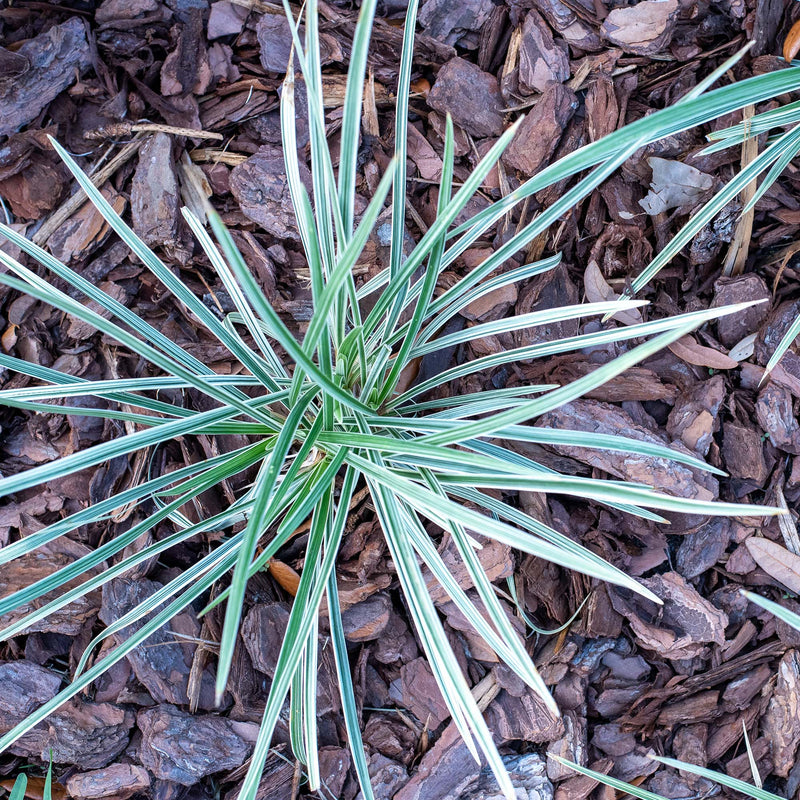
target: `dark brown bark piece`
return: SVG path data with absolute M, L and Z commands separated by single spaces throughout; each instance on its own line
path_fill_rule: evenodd
M 544 92 L 549 82 L 561 83 L 568 79 L 570 74 L 569 58 L 565 49 L 555 42 L 551 31 L 540 14 L 531 9 L 523 23 L 519 57 L 520 61 L 519 73 L 520 89 L 529 94 L 536 92 Z
M 431 108 L 443 114 L 449 113 L 455 123 L 477 138 L 483 138 L 500 135 L 503 130 L 503 101 L 496 78 L 473 64 L 461 58 L 454 58 L 441 68 L 434 85 L 428 95 L 427 102 Z
M 795 758 L 800 739 L 800 717 L 797 712 L 800 701 L 800 657 L 797 650 L 790 650 L 783 657 L 778 668 L 777 680 L 774 691 L 765 715 L 762 720 L 762 730 L 771 745 L 775 774 L 781 777 L 787 777 L 795 762 Z
M 642 55 L 649 55 L 660 52 L 669 44 L 676 26 L 680 5 L 678 0 L 643 0 L 635 5 L 612 10 L 605 19 L 601 27 L 601 35 L 608 41 L 620 47 L 626 52 Z
M 423 757 L 415 774 L 402 788 L 393 795 L 393 800 L 444 800 L 448 798 L 460 797 L 463 790 L 467 788 L 479 775 L 481 767 L 473 758 L 454 723 L 450 723 L 434 745 Z
M 279 654 L 289 620 L 289 608 L 284 604 L 272 603 L 270 604 L 259 604 L 252 607 L 243 621 L 241 629 L 241 635 L 254 667 L 261 672 L 273 678 Z
M 61 684 L 61 677 L 46 668 L 27 661 L 21 660 L 0 664 L 0 684 L 4 688 L 0 694 L 0 732 L 4 734 L 46 702 L 52 699 L 57 693 Z
M 37 153 L 24 168 L 0 181 L 0 194 L 9 204 L 14 215 L 26 219 L 38 219 L 53 209 L 62 195 L 64 184 L 63 173 Z
M 540 696 L 527 686 L 525 693 L 519 697 L 515 697 L 505 690 L 501 691 L 489 707 L 486 716 L 487 722 L 494 735 L 502 741 L 521 740 L 537 743 L 543 743 L 553 741 L 564 735 L 564 725 L 561 719 L 553 715 Z
M 243 213 L 267 232 L 281 239 L 300 240 L 299 234 L 290 196 L 284 161 L 281 151 L 271 147 L 263 147 L 246 161 L 233 169 L 230 178 L 230 187 L 232 193 L 239 203 Z M 301 178 L 308 189 L 311 185 L 311 175 L 302 161 L 299 166 Z
M 95 13 L 95 22 L 101 26 L 111 23 L 137 19 L 139 17 L 152 15 L 164 7 L 158 0 L 104 0 Z
M 467 35 L 480 30 L 488 20 L 495 6 L 492 0 L 463 0 L 458 3 L 454 3 L 450 0 L 427 0 L 421 7 L 418 17 L 418 21 L 428 35 L 451 46 L 456 44 Z
M 788 390 L 774 383 L 770 383 L 760 392 L 756 405 L 756 416 L 761 427 L 767 433 L 772 444 L 777 448 L 796 455 L 800 454 L 800 426 L 793 411 L 792 395 Z
M 757 275 L 750 274 L 742 276 L 718 279 L 714 285 L 714 296 L 711 307 L 716 307 L 757 300 L 770 300 L 771 294 L 763 279 Z M 733 314 L 722 317 L 716 322 L 719 341 L 725 346 L 731 348 L 746 336 L 756 331 L 769 313 L 769 302 L 764 302 Z
M 242 30 L 249 13 L 247 8 L 237 5 L 227 0 L 219 0 L 212 3 L 207 28 L 207 38 L 211 40 L 232 35 L 238 35 Z
M 0 81 L 0 136 L 10 135 L 25 124 L 32 121 L 61 92 L 77 80 L 78 75 L 88 68 L 91 62 L 90 50 L 83 21 L 77 17 L 73 17 L 24 43 L 17 52 L 17 57 L 26 59 L 30 66 L 24 73 L 13 78 Z
M 713 567 L 721 558 L 726 550 L 731 538 L 731 524 L 726 518 L 715 518 L 699 529 L 682 537 L 676 558 L 677 571 L 686 579 L 691 579 L 697 577 L 707 570 Z
M 560 83 L 550 83 L 545 89 L 536 106 L 528 113 L 502 157 L 505 164 L 529 177 L 536 173 L 554 153 L 566 126 L 577 108 L 578 104 L 575 93 L 568 87 Z
M 732 478 L 742 481 L 749 490 L 762 487 L 770 474 L 764 456 L 761 435 L 754 429 L 731 421 L 725 423 L 723 427 L 723 456 L 724 462 Z
M 225 718 L 209 715 L 193 715 L 185 713 L 171 705 L 160 705 L 140 712 L 136 721 L 143 735 L 139 752 L 141 762 L 159 779 L 172 781 L 187 786 L 193 785 L 205 776 L 240 767 L 249 755 L 252 748 L 251 742 L 244 739 L 239 731 L 255 732 L 256 726 L 249 723 L 235 723 Z
M 128 744 L 130 731 L 134 723 L 133 711 L 108 703 L 96 703 L 73 700 L 68 704 L 61 707 L 16 742 L 9 750 L 15 754 L 37 758 L 46 763 L 50 760 L 51 750 L 53 763 L 77 765 L 84 769 L 94 769 L 103 767 L 117 757 Z
M 147 245 L 164 247 L 168 253 L 183 263 L 189 257 L 190 249 L 180 211 L 180 191 L 174 169 L 174 161 L 171 137 L 164 133 L 156 133 L 151 136 L 140 149 L 138 164 L 132 183 L 131 194 L 131 211 L 134 230 Z
M 713 435 L 719 427 L 718 416 L 726 395 L 725 388 L 725 381 L 722 375 L 717 374 L 708 380 L 700 382 L 690 390 L 679 395 L 667 421 L 667 431 L 673 439 L 680 439 L 686 447 L 700 455 L 707 455 L 712 442 Z
M 197 645 L 176 636 L 177 632 L 196 637 L 200 635 L 200 627 L 194 614 L 184 611 L 150 636 L 145 643 L 133 649 L 127 657 L 136 676 L 158 703 L 188 704 L 187 690 L 193 655 Z M 121 578 L 106 583 L 103 588 L 103 603 L 99 617 L 107 624 L 111 624 L 162 587 L 160 583 L 142 578 L 133 580 Z M 200 696 L 200 708 L 207 709 L 215 708 L 212 672 L 207 670 L 203 674 Z M 152 612 L 113 636 L 118 645 L 148 622 L 156 612 Z
M 77 800 L 94 800 L 104 798 L 112 798 L 120 800 L 126 800 L 135 794 L 150 789 L 150 777 L 147 771 L 142 767 L 128 764 L 113 764 L 102 769 L 76 774 L 67 779 L 66 785 L 70 795 Z
M 602 49 L 602 42 L 593 30 L 581 20 L 572 8 L 559 0 L 534 0 L 534 4 L 545 17 L 552 27 L 572 46 L 583 51 L 593 52 Z
M 757 332 L 754 348 L 756 361 L 763 366 L 767 364 L 791 326 L 800 314 L 800 300 L 784 302 L 770 312 Z M 792 344 L 796 346 L 799 336 Z

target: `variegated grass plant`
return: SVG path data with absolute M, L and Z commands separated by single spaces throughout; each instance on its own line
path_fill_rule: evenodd
M 408 99 L 417 1 L 409 3 L 397 94 L 394 160 L 360 219 L 354 213 L 362 92 L 375 0 L 364 0 L 355 34 L 345 100 L 338 172 L 334 168 L 325 133 L 316 0 L 307 0 L 304 44 L 287 8 L 308 97 L 313 203 L 300 179 L 295 134 L 294 77 L 286 75 L 281 108 L 286 171 L 311 278 L 314 313 L 302 341 L 295 338 L 263 293 L 216 214 L 207 213 L 216 244 L 198 217 L 185 210 L 186 219 L 236 310 L 221 320 L 139 239 L 57 142 L 53 144 L 81 187 L 132 252 L 244 369 L 238 375 L 219 375 L 119 302 L 5 225 L 1 234 L 104 312 L 96 312 L 2 252 L 0 282 L 83 320 L 151 365 L 151 375 L 135 379 L 87 380 L 1 354 L 0 365 L 38 380 L 40 386 L 0 391 L 0 403 L 38 413 L 98 416 L 134 425 L 136 431 L 0 480 L 0 494 L 5 497 L 100 463 L 187 436 L 237 434 L 249 437 L 248 445 L 143 481 L 0 549 L 4 564 L 84 525 L 107 521 L 120 506 L 136 505 L 142 519 L 75 562 L 0 601 L 2 615 L 54 592 L 58 595 L 3 631 L 3 639 L 21 635 L 31 624 L 192 536 L 223 531 L 223 536 L 208 554 L 103 631 L 89 646 L 70 684 L 0 740 L 1 751 L 141 644 L 170 619 L 220 586 L 211 605 L 226 604 L 217 665 L 217 695 L 221 697 L 228 682 L 248 579 L 268 564 L 305 521 L 309 524 L 304 564 L 255 747 L 240 797 L 252 800 L 287 696 L 293 753 L 304 765 L 311 790 L 320 786 L 315 717 L 320 610 L 325 608 L 355 769 L 365 798 L 372 798 L 337 591 L 336 558 L 357 485 L 367 486 L 417 634 L 455 722 L 474 756 L 486 758 L 506 796 L 515 797 L 495 744 L 452 651 L 423 577 L 423 563 L 490 647 L 557 712 L 546 688 L 480 564 L 473 531 L 562 566 L 657 598 L 610 563 L 485 489 L 524 490 L 589 499 L 656 521 L 658 510 L 723 515 L 776 513 L 778 509 L 690 500 L 665 495 L 646 485 L 561 475 L 505 446 L 506 442 L 580 446 L 669 458 L 699 469 L 714 470 L 690 455 L 634 439 L 529 426 L 536 417 L 586 393 L 699 326 L 740 306 L 694 313 L 525 346 L 458 364 L 406 390 L 397 387 L 410 362 L 438 349 L 547 323 L 610 314 L 644 304 L 627 299 L 546 310 L 479 324 L 442 336 L 443 325 L 479 296 L 554 268 L 559 257 L 499 270 L 645 144 L 795 87 L 800 71 L 792 68 L 703 94 L 730 65 L 724 65 L 673 108 L 657 112 L 560 160 L 462 225 L 454 224 L 518 129 L 512 125 L 459 188 L 453 184 L 454 132 L 448 119 L 437 218 L 406 257 L 403 253 Z M 434 399 L 423 395 L 456 379 L 501 365 L 608 343 L 633 343 L 625 353 L 569 385 L 515 387 Z M 521 201 L 548 185 L 581 174 L 562 197 L 450 288 L 437 293 L 438 277 Z M 392 208 L 390 266 L 365 285 L 357 285 L 352 271 L 388 197 Z M 193 523 L 180 510 L 204 491 L 252 467 L 257 476 L 227 509 Z M 480 611 L 443 562 L 425 524 L 451 535 L 485 611 Z M 196 411 L 158 399 L 158 389 L 194 389 L 216 402 L 212 410 Z M 130 555 L 122 551 L 165 519 L 172 522 L 175 533 Z M 90 667 L 88 659 L 102 641 L 136 623 L 142 625 Z M 69 402 L 88 395 L 114 402 L 112 409 L 86 408 Z

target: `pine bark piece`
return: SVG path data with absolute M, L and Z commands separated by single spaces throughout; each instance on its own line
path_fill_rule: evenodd
M 756 405 L 756 416 L 761 427 L 767 433 L 772 444 L 777 448 L 796 455 L 800 454 L 800 426 L 793 411 L 792 395 L 788 390 L 771 382 L 760 392 Z
M 384 594 L 377 594 L 372 597 L 353 606 L 342 613 L 342 622 L 346 639 L 351 642 L 361 642 L 372 641 L 379 638 L 388 625 L 391 617 L 391 600 Z
M 660 52 L 669 44 L 676 26 L 680 5 L 678 0 L 643 0 L 633 6 L 611 10 L 601 26 L 601 36 L 611 43 L 620 47 L 626 52 L 641 55 L 650 55 Z
M 679 439 L 691 450 L 700 455 L 707 455 L 715 433 L 719 426 L 718 415 L 726 395 L 725 381 L 722 375 L 715 375 L 708 380 L 700 382 L 690 390 L 682 393 L 676 400 L 667 422 L 667 432 L 674 439 Z
M 86 36 L 86 29 L 80 18 L 73 17 L 41 34 L 22 45 L 15 55 L 26 60 L 29 68 L 11 80 L 0 81 L 0 136 L 9 135 L 34 119 L 60 93 L 75 82 L 79 74 L 86 70 L 91 62 L 90 49 Z
M 719 494 L 717 481 L 706 475 L 696 477 L 689 467 L 665 459 L 628 453 L 614 453 L 577 447 L 559 446 L 554 448 L 560 453 L 606 471 L 618 478 L 654 486 L 666 493 L 681 497 L 708 500 Z M 682 444 L 666 442 L 650 430 L 636 424 L 629 415 L 617 407 L 591 400 L 578 400 L 547 413 L 538 419 L 537 425 L 551 428 L 593 432 L 628 437 L 656 444 L 667 445 L 677 450 L 683 449 Z
M 449 45 L 455 45 L 463 38 L 469 34 L 480 30 L 488 20 L 495 6 L 492 0 L 462 0 L 456 4 L 449 0 L 428 0 L 423 5 L 419 13 L 418 21 L 428 35 Z
M 715 308 L 737 303 L 770 299 L 771 294 L 763 279 L 759 275 L 749 274 L 736 277 L 718 279 L 714 285 L 714 296 L 711 307 Z M 769 313 L 769 303 L 761 303 L 724 317 L 719 318 L 716 322 L 719 341 L 726 347 L 731 348 L 746 336 L 756 331 Z
M 425 658 L 418 658 L 401 668 L 399 680 L 394 682 L 390 688 L 390 695 L 401 705 L 413 713 L 421 723 L 431 730 L 438 728 L 451 714 L 441 694 L 438 684 L 428 663 Z
M 728 616 L 707 601 L 677 573 L 672 572 L 642 580 L 643 584 L 663 600 L 663 608 L 624 589 L 614 588 L 610 593 L 612 604 L 617 611 L 628 619 L 634 634 L 641 646 L 657 653 L 663 658 L 678 660 L 704 655 L 708 643 L 722 645 L 725 641 L 725 629 L 729 623 Z
M 128 764 L 113 764 L 105 768 L 73 775 L 67 780 L 66 785 L 70 795 L 77 800 L 100 800 L 104 798 L 112 798 L 116 800 L 126 800 L 135 794 L 147 790 L 150 786 L 150 777 L 147 771 L 142 767 Z
M 46 702 L 52 699 L 57 693 L 61 684 L 61 677 L 43 667 L 28 661 L 21 660 L 0 664 L 0 684 L 4 688 L 0 694 L 0 733 L 5 733 Z
M 771 745 L 775 774 L 781 777 L 787 777 L 795 762 L 796 751 L 800 742 L 800 657 L 797 650 L 790 650 L 783 657 L 778 668 L 777 682 L 770 702 L 762 721 L 762 731 Z
M 244 214 L 267 232 L 281 239 L 287 239 L 300 242 L 300 238 L 294 213 L 287 179 L 283 156 L 280 150 L 270 147 L 262 147 L 252 156 L 232 170 L 230 177 L 230 187 Z M 301 179 L 309 189 L 311 185 L 311 174 L 302 162 L 299 166 Z
M 210 715 L 189 715 L 170 705 L 161 705 L 139 712 L 137 721 L 142 737 L 139 753 L 142 764 L 159 779 L 172 781 L 187 786 L 191 786 L 207 775 L 234 769 L 242 765 L 252 750 L 252 743 L 244 739 L 237 729 L 244 727 L 255 729 L 255 725 L 235 723 L 228 719 Z
M 444 65 L 439 72 L 435 83 L 428 95 L 427 102 L 431 108 L 443 114 L 450 113 L 454 122 L 476 138 L 483 138 L 500 135 L 504 128 L 502 109 L 504 104 L 497 80 L 494 76 L 483 71 L 477 66 L 461 58 L 454 58 Z
M 9 750 L 14 754 L 37 758 L 46 763 L 50 760 L 51 750 L 53 763 L 77 765 L 84 769 L 94 769 L 103 767 L 120 755 L 128 744 L 130 731 L 134 723 L 133 712 L 116 705 L 73 700 L 50 715 L 45 720 L 23 736 Z
M 522 40 L 520 44 L 520 63 L 519 72 L 520 88 L 527 94 L 535 92 L 544 92 L 549 82 L 553 81 L 561 83 L 570 77 L 569 59 L 566 50 L 555 42 L 550 29 L 540 14 L 531 9 L 525 20 L 522 30 Z
M 139 151 L 139 158 L 131 189 L 131 208 L 134 231 L 151 247 L 158 246 L 164 247 L 169 254 L 183 263 L 188 259 L 190 249 L 186 241 L 185 229 L 180 212 L 181 198 L 175 171 L 171 137 L 167 134 L 160 132 L 152 135 Z
M 73 563 L 80 558 L 92 552 L 88 547 L 65 537 L 61 537 L 31 552 L 0 566 L 0 597 L 5 597 L 34 583 Z M 100 606 L 100 596 L 96 590 L 75 600 L 25 629 L 25 633 L 42 632 L 52 632 L 75 636 L 83 628 L 84 624 L 96 614 Z M 61 593 L 73 588 L 87 578 L 98 574 L 103 569 L 101 565 L 37 600 L 32 601 L 0 617 L 0 625 L 3 629 L 17 622 L 35 609 L 54 599 Z
M 723 457 L 726 467 L 732 478 L 737 479 L 755 488 L 762 488 L 770 474 L 764 457 L 761 436 L 755 429 L 731 421 L 724 424 L 723 429 Z
M 592 52 L 602 49 L 602 43 L 599 37 L 589 26 L 582 22 L 574 11 L 560 0 L 534 0 L 534 4 L 545 17 L 551 26 L 572 46 L 583 51 Z
M 529 177 L 536 173 L 545 164 L 555 151 L 565 128 L 578 106 L 577 97 L 571 89 L 560 83 L 550 83 L 545 89 L 537 104 L 528 114 L 501 158 L 505 164 Z
M 146 643 L 133 649 L 127 657 L 136 676 L 156 701 L 183 704 L 189 703 L 187 693 L 192 661 L 196 645 L 177 639 L 176 632 L 199 637 L 200 627 L 194 615 L 184 611 L 149 637 Z M 131 580 L 122 578 L 111 581 L 103 586 L 103 603 L 99 617 L 107 624 L 111 624 L 159 589 L 162 584 L 146 579 Z M 213 677 L 209 671 L 204 671 L 202 680 L 200 696 L 200 707 L 204 709 L 214 708 Z M 156 612 L 152 612 L 114 636 L 115 641 L 119 644 L 148 622 Z

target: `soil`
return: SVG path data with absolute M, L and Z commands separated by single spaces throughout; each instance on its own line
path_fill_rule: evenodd
M 111 203 L 211 307 L 225 313 L 230 303 L 182 222 L 178 208 L 202 190 L 221 214 L 273 304 L 295 330 L 302 331 L 310 316 L 310 292 L 287 192 L 280 141 L 279 92 L 289 55 L 288 29 L 279 5 L 255 0 L 78 0 L 58 3 L 17 0 L 0 6 L 0 197 L 5 218 L 221 373 L 238 368 L 112 235 L 93 207 L 72 199 L 76 188 L 45 138 L 55 136 L 94 175 Z M 744 586 L 796 608 L 785 592 L 800 590 L 800 542 L 794 520 L 674 518 L 669 526 L 627 517 L 592 504 L 523 493 L 520 505 L 634 575 L 666 601 L 663 607 L 487 542 L 480 559 L 499 588 L 513 574 L 522 610 L 543 629 L 561 626 L 587 601 L 563 633 L 529 637 L 531 650 L 563 713 L 558 720 L 479 641 L 432 580 L 431 588 L 458 656 L 525 798 L 573 800 L 614 796 L 549 756 L 561 755 L 676 800 L 726 794 L 709 781 L 661 766 L 647 756 L 663 753 L 752 781 L 743 725 L 766 787 L 793 799 L 800 788 L 800 635 L 749 603 L 738 591 Z M 409 133 L 408 235 L 418 238 L 435 215 L 445 113 L 456 121 L 457 181 L 521 112 L 529 113 L 522 130 L 482 188 L 475 210 L 565 153 L 677 100 L 749 39 L 756 45 L 724 81 L 783 68 L 778 53 L 800 8 L 790 0 L 593 0 L 423 0 L 420 16 Z M 740 201 L 733 203 L 644 290 L 647 318 L 762 297 L 769 302 L 706 328 L 543 421 L 552 426 L 628 435 L 683 447 L 729 473 L 718 479 L 661 461 L 565 448 L 536 448 L 536 459 L 570 474 L 646 480 L 675 495 L 796 506 L 800 496 L 800 357 L 793 350 L 762 386 L 763 367 L 799 308 L 800 177 L 792 166 L 758 203 L 751 220 L 739 221 Z M 273 570 L 252 580 L 233 675 L 221 714 L 213 702 L 213 670 L 220 618 L 185 613 L 0 758 L 0 777 L 40 773 L 52 747 L 58 797 L 234 798 L 244 773 L 290 606 L 286 577 Z M 376 798 L 415 800 L 495 797 L 492 780 L 461 744 L 415 637 L 372 510 L 366 501 L 355 507 L 341 555 L 341 599 Z M 703 155 L 704 134 L 742 119 L 733 115 L 703 130 L 676 135 L 643 150 L 532 245 L 527 260 L 562 252 L 560 269 L 482 300 L 466 311 L 461 325 L 621 292 L 698 206 L 734 174 L 743 156 L 739 148 Z M 181 547 L 0 646 L 0 732 L 54 695 L 93 635 L 194 560 L 205 541 Z M 0 299 L 0 347 L 8 354 L 87 378 L 136 376 L 143 368 L 87 326 L 29 298 L 5 290 Z M 373 38 L 358 191 L 369 198 L 393 150 L 392 117 L 404 0 L 381 0 Z M 0 545 L 131 484 L 144 464 L 132 456 L 18 495 L 0 510 Z M 123 432 L 91 417 L 34 416 L 6 408 L 0 412 L 0 473 L 9 475 Z M 358 792 L 346 747 L 331 652 L 321 649 L 318 726 L 325 797 L 353 800 Z M 344 80 L 357 9 L 346 2 L 320 3 L 328 131 L 335 146 L 341 124 Z M 135 520 L 124 514 L 0 568 L 0 596 L 79 557 Z M 532 381 L 565 382 L 589 372 L 611 354 L 597 350 L 508 366 L 450 386 L 456 393 Z M 259 793 L 266 800 L 292 800 L 307 793 L 280 728 Z M 463 257 L 456 268 L 463 271 L 565 191 L 560 184 L 543 191 Z M 159 451 L 161 470 L 210 453 L 214 444 L 201 437 Z M 456 361 L 516 345 L 505 335 L 445 355 Z M 364 277 L 386 262 L 386 248 L 375 236 L 356 269 Z M 302 570 L 302 539 L 279 555 L 283 566 Z M 203 514 L 227 502 L 223 491 L 202 496 Z M 24 386 L 28 379 L 2 371 L 2 388 Z M 545 330 L 547 338 L 577 333 L 578 323 Z M 297 145 L 308 159 L 307 126 L 300 119 Z M 721 277 L 727 262 L 744 268 L 738 277 Z

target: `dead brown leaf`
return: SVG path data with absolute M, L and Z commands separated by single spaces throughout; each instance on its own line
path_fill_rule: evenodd
M 763 537 L 749 537 L 745 543 L 748 551 L 757 564 L 768 574 L 796 593 L 800 593 L 800 556 L 794 554 L 781 545 Z

